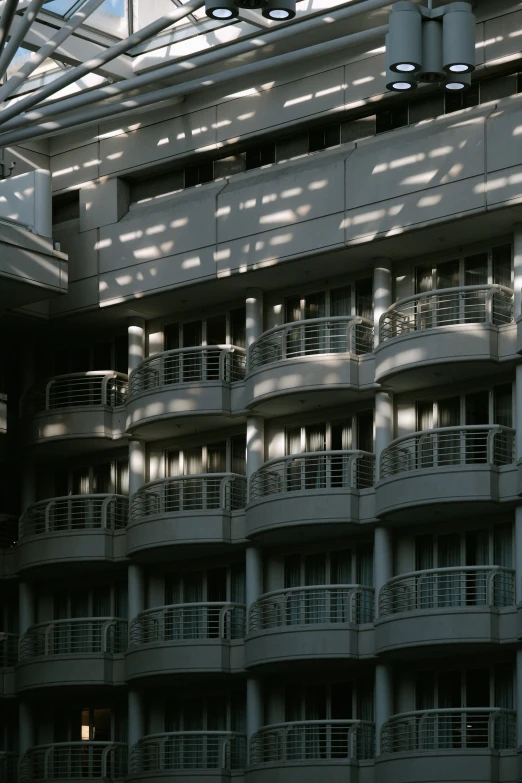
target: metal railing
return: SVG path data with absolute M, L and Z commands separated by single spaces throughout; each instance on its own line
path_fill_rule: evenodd
M 228 345 L 196 346 L 175 349 L 156 354 L 146 359 L 130 374 L 129 393 L 130 397 L 155 389 L 187 383 L 215 381 L 229 382 L 240 381 L 244 379 L 246 363 L 246 349 L 235 346 Z
M 36 746 L 28 750 L 21 761 L 20 768 L 20 777 L 21 783 L 29 783 L 42 780 L 54 780 L 58 778 L 75 779 L 101 779 L 107 781 L 119 781 L 125 778 L 127 771 L 127 762 L 128 750 L 126 744 L 91 741 L 80 741 L 67 743 L 56 743 L 49 745 Z
M 293 492 L 303 492 L 321 489 L 360 489 L 373 487 L 375 480 L 375 455 L 369 452 L 355 450 L 339 451 L 306 452 L 268 460 L 251 478 L 250 495 L 251 501 L 272 495 Z
M 16 516 L 7 514 L 0 514 L 0 549 L 7 549 L 12 547 L 18 541 L 18 521 Z
M 382 726 L 381 749 L 383 754 L 421 751 L 448 750 L 502 749 L 516 748 L 516 711 L 498 708 L 474 708 L 434 709 L 404 713 L 394 716 Z
M 14 666 L 18 657 L 18 642 L 19 638 L 17 634 L 0 631 L 0 668 Z
M 169 605 L 146 610 L 138 614 L 131 624 L 130 633 L 130 645 L 135 646 L 170 641 L 204 639 L 215 639 L 228 640 L 244 638 L 246 609 L 243 604 L 218 602 L 199 602 Z
M 203 769 L 226 770 L 230 771 L 245 768 L 247 759 L 247 740 L 245 734 L 228 731 L 189 731 L 185 732 L 171 732 L 147 736 L 141 739 L 131 749 L 131 774 L 136 775 L 173 770 L 188 770 Z
M 83 531 L 91 529 L 100 529 L 115 530 L 124 528 L 127 523 L 129 507 L 129 500 L 127 496 L 111 494 L 94 494 L 92 495 L 72 495 L 41 501 L 29 507 L 20 520 L 20 538 L 32 535 L 38 535 L 66 531 Z
M 134 521 L 145 517 L 182 512 L 214 510 L 232 511 L 244 508 L 246 503 L 246 477 L 238 474 L 228 473 L 210 473 L 171 477 L 147 483 L 132 496 L 130 508 L 130 518 Z
M 40 412 L 61 410 L 74 407 L 94 406 L 98 407 L 116 407 L 125 404 L 127 399 L 128 383 L 128 376 L 114 371 L 88 371 L 57 376 L 48 380 L 44 388 L 31 389 L 22 400 L 20 409 L 21 415 L 30 415 Z
M 15 783 L 18 779 L 18 754 L 13 752 L 3 751 L 0 750 L 0 780 L 3 783 Z
M 373 351 L 374 326 L 372 321 L 359 316 L 339 316 L 296 321 L 277 326 L 265 332 L 252 345 L 249 350 L 248 368 L 249 372 L 266 365 L 285 360 L 307 356 L 348 353 L 354 355 L 369 353 Z
M 250 764 L 255 765 L 283 762 L 318 760 L 338 762 L 344 760 L 361 760 L 373 758 L 375 753 L 375 726 L 372 722 L 356 720 L 322 720 L 318 721 L 303 721 L 283 723 L 266 726 L 252 736 L 250 750 Z
M 262 596 L 252 604 L 249 610 L 249 633 L 284 627 L 307 626 L 313 624 L 357 624 L 373 622 L 374 612 L 374 588 L 357 584 L 347 584 L 345 585 L 319 585 L 289 588 L 270 592 Z
M 397 576 L 388 581 L 381 589 L 379 599 L 381 616 L 410 611 L 441 608 L 479 606 L 498 607 L 513 606 L 515 602 L 515 570 L 492 565 L 486 566 L 453 567 L 441 569 L 429 569 Z
M 22 637 L 20 643 L 20 660 L 42 656 L 67 655 L 76 655 L 92 653 L 110 654 L 123 653 L 127 646 L 127 621 L 119 618 L 109 617 L 98 617 L 96 618 L 79 618 L 56 620 L 32 626 Z
M 464 324 L 489 324 L 500 326 L 513 322 L 513 291 L 505 286 L 497 285 L 473 285 L 439 289 L 409 297 L 396 302 L 380 318 L 380 342 L 415 332 L 445 326 Z
M 477 464 L 486 464 L 498 466 L 507 465 L 514 461 L 514 443 L 515 431 L 511 428 L 498 425 L 470 425 L 466 426 L 438 428 L 414 433 L 400 437 L 383 450 L 381 457 L 381 478 L 404 472 L 440 467 Z

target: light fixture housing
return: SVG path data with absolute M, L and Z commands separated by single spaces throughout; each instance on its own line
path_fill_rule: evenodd
M 260 9 L 264 8 L 267 4 L 267 0 L 234 0 L 238 8 L 252 9 L 250 10 Z
M 444 85 L 445 90 L 449 92 L 466 91 L 471 87 L 471 73 L 451 73 L 446 75 L 446 81 Z
M 225 21 L 237 18 L 239 15 L 238 7 L 233 0 L 205 0 L 205 7 L 206 15 L 210 18 L 221 21 Z
M 422 25 L 422 36 L 423 50 L 422 66 L 421 70 L 416 74 L 416 78 L 421 82 L 428 83 L 438 83 L 444 81 L 446 75 L 442 66 L 443 26 L 439 20 L 425 19 Z
M 421 69 L 422 63 L 422 17 L 418 6 L 409 0 L 402 0 L 393 5 L 389 18 L 389 30 L 386 49 L 389 70 L 399 73 L 415 73 Z
M 262 15 L 266 18 L 276 21 L 286 21 L 294 18 L 296 14 L 296 0 L 268 0 L 265 6 L 262 10 Z
M 402 92 L 400 93 L 410 92 L 417 88 L 418 84 L 413 73 L 400 73 L 388 70 L 386 78 L 386 85 L 387 89 L 396 92 Z
M 475 34 L 476 18 L 472 11 L 471 6 L 466 2 L 456 2 L 449 5 L 443 17 L 443 68 L 448 73 L 454 74 L 471 73 L 475 68 Z

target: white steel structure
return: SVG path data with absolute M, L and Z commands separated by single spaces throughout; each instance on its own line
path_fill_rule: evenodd
M 209 18 L 198 0 L 5 1 L 0 4 L 0 309 L 0 783 L 98 781 L 224 783 L 517 783 L 522 756 L 522 483 L 522 330 L 522 11 L 515 0 L 478 0 L 471 5 L 476 18 L 476 63 L 471 89 L 455 95 L 426 84 L 408 96 L 387 92 L 384 44 L 391 4 L 382 0 L 302 1 L 293 20 L 281 25 L 246 7 L 228 24 Z

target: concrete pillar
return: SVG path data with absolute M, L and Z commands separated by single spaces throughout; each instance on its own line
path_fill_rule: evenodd
M 22 397 L 34 386 L 36 378 L 36 372 L 35 349 L 32 344 L 25 344 L 22 348 L 22 355 L 20 379 L 20 396 Z M 52 371 L 49 367 L 49 373 Z
M 376 476 L 377 482 L 380 478 L 380 458 L 383 450 L 393 440 L 393 399 L 392 395 L 385 392 L 377 392 L 375 400 L 375 447 L 376 469 Z
M 264 420 L 258 416 L 250 416 L 247 420 L 246 468 L 247 477 L 250 482 L 251 475 L 261 468 L 264 462 Z
M 516 321 L 522 314 L 522 223 L 517 223 L 514 227 L 514 320 Z
M 142 696 L 140 692 L 130 689 L 128 695 L 128 738 L 129 756 L 132 748 L 144 735 L 145 725 L 143 703 Z
M 250 738 L 263 726 L 263 702 L 261 684 L 259 680 L 249 677 L 247 680 L 247 709 L 246 714 L 247 736 L 250 744 Z
M 522 650 L 518 649 L 516 655 L 516 702 L 515 706 L 517 711 L 517 746 L 518 748 L 522 747 Z
M 128 324 L 128 375 L 142 362 L 145 357 L 145 337 L 146 331 L 144 319 L 138 318 L 130 318 Z
M 144 584 L 143 571 L 141 567 L 135 563 L 130 563 L 128 567 L 128 617 L 130 621 L 136 617 L 144 608 Z
M 247 350 L 253 342 L 259 338 L 263 331 L 263 291 L 258 288 L 254 288 L 246 290 L 246 345 Z
M 381 730 L 384 723 L 390 718 L 393 713 L 393 689 L 392 672 L 389 664 L 378 663 L 376 667 L 375 680 L 375 712 L 376 734 L 376 758 L 381 754 Z
M 247 610 L 253 602 L 259 598 L 263 592 L 263 566 L 262 553 L 259 547 L 252 546 L 248 546 L 246 550 L 246 602 Z
M 375 616 L 377 617 L 379 613 L 379 592 L 382 587 L 393 575 L 393 543 L 390 529 L 383 526 L 380 526 L 375 529 L 374 538 L 374 576 L 375 598 Z
M 32 584 L 24 581 L 20 581 L 19 586 L 19 630 L 20 638 L 31 626 L 35 625 L 34 602 L 33 589 Z
M 32 710 L 30 705 L 25 700 L 20 700 L 18 705 L 19 725 L 19 758 L 21 761 L 24 755 L 34 744 L 34 726 Z
M 382 258 L 375 259 L 373 291 L 374 307 L 374 345 L 376 348 L 379 343 L 379 323 L 381 315 L 392 305 L 392 264 L 390 259 Z
M 516 459 L 519 464 L 522 464 L 522 364 L 517 364 L 516 369 L 515 398 L 515 426 L 516 430 L 515 439 L 515 449 Z M 522 504 L 516 507 L 515 512 L 515 555 L 514 560 L 516 576 L 516 603 L 522 602 Z
M 129 443 L 129 495 L 131 496 L 141 488 L 145 482 L 146 474 L 146 456 L 145 443 L 137 440 L 131 440 Z
M 22 513 L 26 512 L 30 505 L 36 502 L 36 476 L 35 465 L 32 460 L 25 460 L 22 465 L 21 484 L 21 509 Z

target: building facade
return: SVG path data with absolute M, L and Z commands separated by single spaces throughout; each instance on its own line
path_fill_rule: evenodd
M 522 715 L 522 421 L 522 9 L 512 0 L 477 0 L 477 69 L 469 92 L 452 96 L 428 85 L 405 97 L 385 93 L 383 35 L 390 4 L 362 0 L 358 15 L 343 15 L 351 3 L 324 11 L 312 5 L 286 36 L 242 18 L 246 40 L 274 36 L 274 56 L 300 50 L 300 61 L 278 70 L 260 58 L 257 71 L 212 84 L 234 58 L 234 35 L 218 39 L 224 54 L 218 66 L 193 65 L 210 83 L 179 101 L 68 130 L 14 141 L 3 153 L 18 169 L 0 183 L 0 297 L 3 331 L 0 366 L 0 781 L 171 781 L 261 783 L 514 783 L 521 779 Z M 133 66 L 146 72 L 170 60 L 181 63 L 222 32 L 196 19 L 196 25 L 134 52 Z M 323 42 L 329 19 L 353 44 L 309 58 L 306 50 Z

